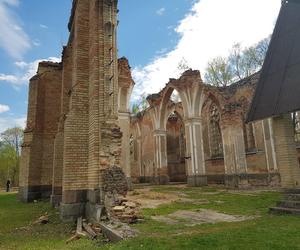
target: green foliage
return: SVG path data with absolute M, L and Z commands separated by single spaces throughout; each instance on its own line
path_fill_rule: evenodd
M 205 79 L 207 83 L 220 87 L 227 86 L 234 82 L 248 77 L 256 72 L 261 69 L 267 52 L 269 43 L 271 38 L 269 37 L 262 40 L 258 43 L 254 45 L 249 47 L 243 48 L 240 43 L 234 44 L 230 53 L 228 57 L 217 57 L 208 62 L 205 75 Z
M 139 108 L 138 104 L 134 103 L 132 106 L 132 112 L 133 114 L 137 114 L 139 112 Z
M 8 179 L 11 180 L 12 185 L 16 185 L 17 183 L 19 167 L 19 156 L 17 156 L 16 152 L 14 147 L 8 144 L 5 144 L 0 147 L 0 181 L 1 187 L 5 187 L 6 182 Z
M 222 57 L 218 57 L 213 59 L 208 63 L 208 65 L 206 71 L 205 78 L 207 82 L 211 84 L 219 87 L 223 87 L 228 85 L 232 83 L 234 76 L 233 70 L 230 63 L 229 62 L 228 58 Z
M 7 144 L 15 148 L 17 155 L 20 155 L 20 149 L 23 139 L 23 129 L 19 127 L 13 127 L 15 128 L 10 128 L 5 131 L 2 133 L 1 134 L 0 138 L 3 143 L 3 144 Z
M 18 127 L 8 129 L 2 133 L 1 132 L 0 143 L 0 185 L 4 188 L 7 180 L 10 180 L 12 186 L 18 186 L 18 177 L 20 157 L 20 147 L 23 140 L 23 130 Z
M 133 114 L 137 114 L 142 111 L 148 108 L 149 106 L 149 104 L 148 104 L 146 96 L 143 93 L 139 99 L 140 101 L 136 103 L 135 102 L 132 106 L 132 112 Z

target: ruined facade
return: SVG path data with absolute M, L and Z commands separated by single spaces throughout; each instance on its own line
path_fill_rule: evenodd
M 251 187 L 274 186 L 292 187 L 300 184 L 300 166 L 295 160 L 291 165 L 291 169 L 285 169 L 280 162 L 285 156 L 280 156 L 283 150 L 278 144 L 282 143 L 279 138 L 281 133 L 273 123 L 274 119 L 269 119 L 246 124 L 246 118 L 259 76 L 259 72 L 228 87 L 218 88 L 204 84 L 199 71 L 188 70 L 178 79 L 171 79 L 162 92 L 148 96 L 149 108 L 133 117 L 131 125 L 132 140 L 131 153 L 132 179 L 137 182 L 150 182 L 160 184 L 168 183 L 169 181 L 178 182 L 186 181 L 191 186 L 200 186 L 210 184 L 224 184 L 229 187 L 247 188 Z M 292 138 L 289 149 L 300 155 L 300 147 L 297 152 L 294 138 Z M 175 91 L 180 100 L 172 101 L 172 96 Z M 294 136 L 293 132 L 290 136 Z
M 105 198 L 105 191 L 125 193 L 128 188 L 127 180 L 130 184 L 130 174 L 129 159 L 125 152 L 121 150 L 124 140 L 129 142 L 129 129 L 130 120 L 128 107 L 130 92 L 134 83 L 131 77 L 128 61 L 124 58 L 117 59 L 116 33 L 117 23 L 117 0 L 74 0 L 69 26 L 70 35 L 68 43 L 63 49 L 62 62 L 58 64 L 46 62 L 40 63 L 37 75 L 31 79 L 30 84 L 28 118 L 22 154 L 20 180 L 20 198 L 25 201 L 31 201 L 40 197 L 51 198 L 53 204 L 60 204 L 62 218 L 67 220 L 75 218 L 86 211 L 90 216 L 97 217 Z M 118 186 L 116 190 L 109 188 Z
M 178 79 L 171 79 L 162 92 L 148 96 L 149 108 L 136 115 L 130 114 L 129 109 L 130 96 L 134 83 L 132 79 L 129 64 L 126 58 L 117 59 L 116 33 L 117 23 L 117 0 L 74 0 L 69 25 L 70 34 L 68 44 L 63 48 L 62 63 L 40 62 L 37 74 L 30 80 L 27 124 L 22 149 L 20 176 L 20 200 L 31 201 L 41 198 L 51 198 L 52 205 L 59 205 L 62 219 L 73 220 L 82 214 L 99 221 L 108 196 L 118 194 L 126 194 L 132 182 L 141 183 L 167 184 L 171 182 L 184 182 L 191 186 L 201 186 L 209 184 L 224 184 L 230 187 L 244 188 L 256 186 L 273 186 L 294 187 L 300 185 L 300 170 L 296 155 L 296 148 L 294 133 L 288 116 L 281 120 L 277 118 L 246 124 L 245 120 L 254 92 L 259 73 L 225 88 L 219 88 L 207 85 L 203 82 L 199 71 L 188 70 Z M 178 98 L 173 98 L 176 91 Z

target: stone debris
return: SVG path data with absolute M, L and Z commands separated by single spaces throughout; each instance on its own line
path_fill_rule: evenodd
M 136 208 L 137 206 L 137 204 L 133 202 L 124 202 L 124 205 L 127 207 L 132 208 Z
M 105 235 L 110 241 L 115 242 L 126 239 L 135 237 L 138 233 L 138 231 L 131 228 L 128 224 L 124 223 L 123 223 L 118 219 L 113 219 L 107 222 L 100 223 L 102 230 Z
M 111 209 L 111 217 L 117 219 L 121 222 L 128 224 L 133 224 L 138 222 L 142 220 L 143 219 L 141 215 L 140 214 L 140 204 L 137 203 L 132 201 L 128 201 L 127 199 L 123 198 L 119 200 L 119 204 L 117 206 L 113 206 Z
M 103 236 L 102 231 L 99 225 L 96 225 L 91 223 L 87 223 L 87 221 L 81 217 L 80 216 L 77 220 L 76 232 L 75 232 L 73 236 L 70 237 L 66 242 L 67 245 L 73 241 L 74 241 L 78 240 L 82 238 L 88 238 L 92 240 L 95 240 L 99 238 L 103 238 L 104 234 Z
M 113 211 L 117 213 L 120 212 L 124 212 L 126 207 L 124 206 L 116 206 L 112 208 Z
M 45 225 L 43 224 L 48 224 L 49 222 L 49 217 L 47 213 L 44 213 L 46 214 L 40 217 L 35 221 L 34 220 L 33 225 L 40 224 Z

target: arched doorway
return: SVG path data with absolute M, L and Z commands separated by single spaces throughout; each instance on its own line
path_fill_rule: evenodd
M 180 115 L 176 112 L 172 112 L 169 116 L 166 127 L 167 129 L 167 148 L 168 170 L 168 174 L 171 182 L 186 182 L 187 178 L 186 170 L 185 157 L 186 152 L 185 147 L 185 135 L 184 124 L 182 119 Z

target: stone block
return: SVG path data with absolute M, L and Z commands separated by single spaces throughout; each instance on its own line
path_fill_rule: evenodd
M 61 203 L 60 208 L 60 217 L 63 221 L 68 222 L 73 222 L 77 221 L 77 218 L 85 215 L 85 208 L 86 204 L 84 203 L 79 203 L 69 204 Z
M 187 185 L 191 187 L 196 187 L 207 186 L 207 176 L 204 176 L 196 175 L 194 176 L 188 176 L 187 179 Z

